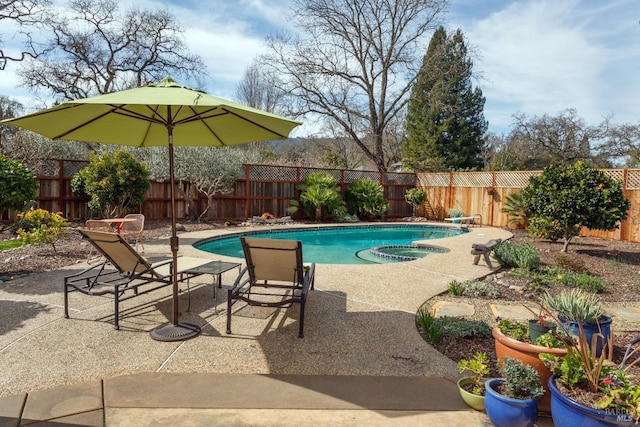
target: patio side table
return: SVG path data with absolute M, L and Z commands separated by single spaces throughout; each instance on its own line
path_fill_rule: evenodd
M 185 271 L 182 273 L 189 275 L 187 278 L 187 287 L 189 287 L 189 281 L 190 277 L 194 277 L 205 274 L 212 274 L 213 283 L 214 311 L 215 315 L 218 313 L 217 308 L 217 292 L 216 288 L 221 288 L 221 275 L 225 272 L 237 267 L 240 274 L 242 264 L 240 263 L 221 261 L 213 261 Z M 190 291 L 189 294 L 189 301 L 187 311 L 190 309 Z

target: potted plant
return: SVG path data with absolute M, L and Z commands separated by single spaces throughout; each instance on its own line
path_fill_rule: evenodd
M 581 324 L 585 332 L 586 340 L 590 343 L 593 336 L 597 337 L 596 357 L 600 355 L 606 343 L 610 340 L 612 318 L 603 314 L 601 302 L 599 298 L 594 294 L 590 294 L 578 288 L 568 291 L 564 291 L 556 295 L 552 295 L 547 292 L 543 298 L 543 302 L 547 309 L 556 313 L 560 325 L 570 333 L 577 337 L 579 329 L 577 325 Z
M 556 348 L 550 348 L 530 342 L 529 332 L 526 324 L 520 322 L 510 321 L 505 319 L 499 321 L 492 331 L 495 344 L 497 359 L 501 364 L 507 356 L 521 361 L 525 364 L 530 366 L 536 370 L 545 389 L 548 380 L 552 374 L 551 370 L 540 359 L 539 355 L 542 353 L 548 353 L 558 356 L 562 356 L 566 354 L 566 350 L 564 347 Z M 547 391 L 538 402 L 539 412 L 548 416 L 551 411 L 551 402 L 550 395 Z
M 555 426 L 573 425 L 578 426 L 587 425 L 596 427 L 605 426 L 636 425 L 640 420 L 640 388 L 627 376 L 626 371 L 640 360 L 639 358 L 625 367 L 621 366 L 616 367 L 611 360 L 613 349 L 612 341 L 607 341 L 600 355 L 596 355 L 596 341 L 589 342 L 586 337 L 586 332 L 582 323 L 578 323 L 578 334 L 577 339 L 570 335 L 561 333 L 557 336 L 565 342 L 567 353 L 564 357 L 546 354 L 539 355 L 554 374 L 548 381 L 548 387 L 551 393 L 552 416 Z
M 456 218 L 463 217 L 464 215 L 464 210 L 458 207 L 453 207 L 448 210 L 448 212 L 451 218 L 453 218 L 453 223 L 458 223 L 461 221 L 456 219 Z
M 510 427 L 514 426 L 525 427 L 532 427 L 537 417 L 538 408 L 537 406 L 538 400 L 545 392 L 542 386 L 538 373 L 535 369 L 519 360 L 507 357 L 503 360 L 502 369 L 505 378 L 495 378 L 485 381 L 485 408 L 488 416 L 495 427 Z
M 552 319 L 550 314 L 545 312 L 543 308 L 537 314 L 531 309 L 527 306 L 523 304 L 523 306 L 533 314 L 537 318 L 528 320 L 529 337 L 532 343 L 536 343 L 539 337 L 550 332 L 550 330 L 556 327 L 556 324 L 550 319 Z
M 457 383 L 458 389 L 462 399 L 466 404 L 472 408 L 480 411 L 484 410 L 485 380 L 485 376 L 490 374 L 490 370 L 487 364 L 488 360 L 487 356 L 485 352 L 477 352 L 472 359 L 464 359 L 460 360 L 457 366 L 459 373 L 469 372 L 470 375 L 459 379 Z
M 426 201 L 427 197 L 427 193 L 422 190 L 418 188 L 411 188 L 406 190 L 405 197 L 405 201 L 412 206 L 412 217 L 416 217 L 417 209 Z

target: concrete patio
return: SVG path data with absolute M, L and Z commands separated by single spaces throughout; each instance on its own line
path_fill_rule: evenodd
M 434 253 L 416 261 L 374 265 L 317 265 L 316 288 L 308 299 L 304 339 L 297 338 L 297 307 L 286 309 L 235 306 L 232 335 L 226 335 L 226 292 L 222 288 L 215 307 L 210 276 L 204 275 L 191 282 L 190 292 L 181 285 L 181 320 L 202 326 L 202 334 L 185 342 L 159 342 L 151 339 L 148 332 L 171 319 L 171 289 L 162 290 L 127 301 L 122 306 L 120 331 L 113 330 L 113 307 L 110 299 L 71 293 L 71 319 L 63 319 L 62 296 L 63 277 L 86 267 L 86 263 L 12 280 L 0 286 L 0 425 L 20 425 L 53 419 L 51 426 L 66 422 L 65 417 L 93 414 L 97 419 L 80 421 L 78 425 L 176 425 L 177 416 L 183 425 L 209 425 L 212 419 L 234 425 L 309 424 L 360 424 L 366 422 L 373 425 L 422 424 L 483 425 L 486 417 L 467 408 L 458 397 L 454 380 L 459 376 L 454 363 L 426 344 L 415 329 L 415 312 L 425 300 L 445 290 L 452 279 L 465 280 L 485 276 L 492 271 L 482 262 L 473 266 L 471 244 L 511 236 L 506 230 L 480 226 L 469 228 L 469 233 L 429 243 L 450 250 L 445 254 Z M 241 262 L 196 250 L 190 245 L 216 233 L 238 230 L 180 234 L 180 254 Z M 169 255 L 168 241 L 164 239 L 145 243 L 147 258 Z M 235 269 L 223 274 L 223 287 L 231 285 L 237 273 Z

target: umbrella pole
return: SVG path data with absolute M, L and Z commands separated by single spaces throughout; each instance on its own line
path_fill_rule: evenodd
M 177 275 L 179 240 L 177 234 L 175 196 L 174 161 L 173 142 L 173 128 L 171 124 L 167 125 L 169 137 L 169 153 L 170 187 L 171 219 L 171 225 L 172 233 L 170 241 L 173 262 L 171 270 L 172 274 L 172 311 L 173 317 L 171 323 L 152 330 L 150 334 L 153 339 L 160 341 L 180 341 L 194 337 L 202 331 L 199 326 L 188 323 L 179 323 L 179 293 Z M 169 106 L 169 118 L 171 115 L 171 109 Z

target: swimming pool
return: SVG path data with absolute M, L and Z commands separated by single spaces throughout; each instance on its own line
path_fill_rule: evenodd
M 195 245 L 197 249 L 212 253 L 240 258 L 244 258 L 239 237 L 244 236 L 263 238 L 300 240 L 303 244 L 303 252 L 304 262 L 313 262 L 323 264 L 366 264 L 395 262 L 403 260 L 391 257 L 381 257 L 370 254 L 370 249 L 374 247 L 411 245 L 414 241 L 446 238 L 465 233 L 465 229 L 423 225 L 370 225 L 366 226 L 341 226 L 309 228 L 266 230 L 254 231 L 212 238 Z M 423 256 L 430 252 L 443 252 L 440 248 L 427 248 L 415 250 Z

